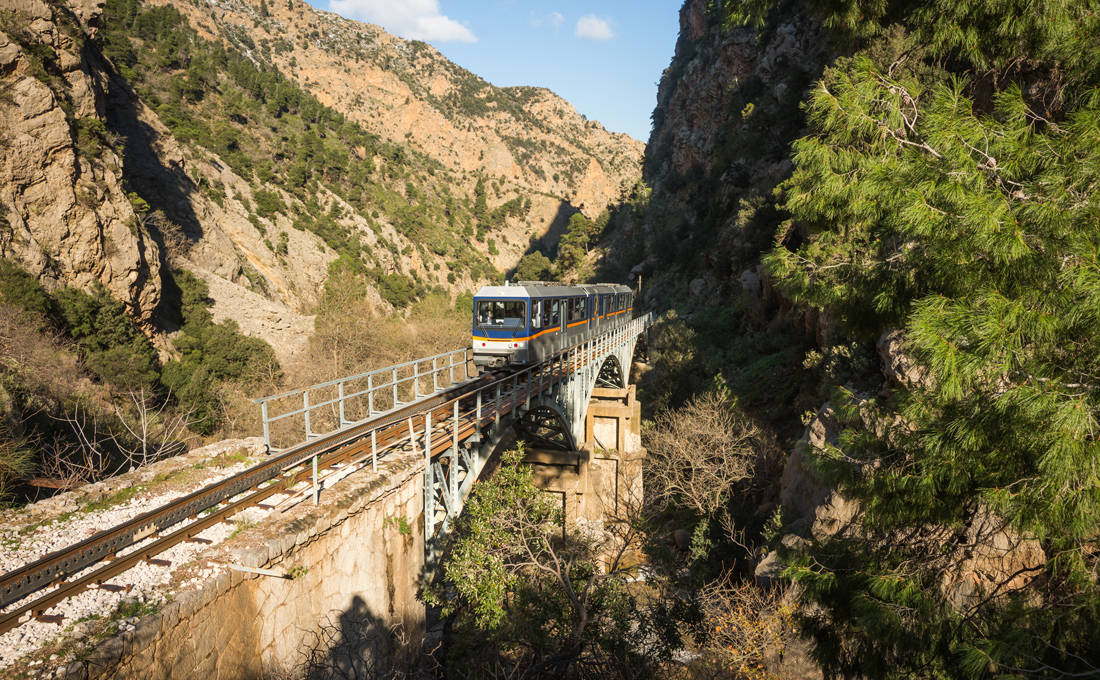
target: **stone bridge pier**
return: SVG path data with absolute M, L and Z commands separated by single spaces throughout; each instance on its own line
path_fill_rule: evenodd
M 612 521 L 625 515 L 633 504 L 641 501 L 643 489 L 642 466 L 645 455 L 640 436 L 640 403 L 636 400 L 635 385 L 624 388 L 593 388 L 585 419 L 583 444 L 576 450 L 568 451 L 532 447 L 526 450 L 524 461 L 532 465 L 535 482 L 543 490 L 560 496 L 567 525 L 582 520 L 591 522 Z

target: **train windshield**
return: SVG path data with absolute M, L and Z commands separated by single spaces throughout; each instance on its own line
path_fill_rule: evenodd
M 525 301 L 517 300 L 482 300 L 477 303 L 476 316 L 477 325 L 482 328 L 505 329 L 520 329 L 526 327 L 527 311 Z

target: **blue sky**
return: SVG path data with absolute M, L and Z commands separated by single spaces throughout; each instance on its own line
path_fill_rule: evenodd
M 456 63 L 499 86 L 532 85 L 547 87 L 571 102 L 583 114 L 604 124 L 608 128 L 647 142 L 659 78 L 671 59 L 679 26 L 678 13 L 683 0 L 608 0 L 598 3 L 561 0 L 309 0 L 316 6 L 348 17 L 374 23 L 399 36 L 427 41 Z

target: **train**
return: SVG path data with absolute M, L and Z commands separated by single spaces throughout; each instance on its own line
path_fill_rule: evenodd
M 629 287 L 619 284 L 570 285 L 559 283 L 535 281 L 522 281 L 496 286 L 483 286 L 473 299 L 472 344 L 474 364 L 480 368 L 491 369 L 526 366 L 539 363 L 563 350 L 629 321 L 632 317 L 634 295 Z

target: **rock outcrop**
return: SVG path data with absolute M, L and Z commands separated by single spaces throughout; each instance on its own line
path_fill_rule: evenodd
M 99 14 L 96 4 L 81 4 L 74 8 L 37 2 L 19 2 L 3 13 L 3 30 L 0 34 L 0 147 L 4 147 L 0 167 L 0 256 L 17 260 L 49 286 L 74 285 L 86 289 L 100 284 L 125 304 L 130 313 L 150 329 L 161 296 L 160 253 L 140 221 L 124 189 L 118 151 L 112 147 L 104 126 L 107 87 L 104 74 L 85 48 L 86 32 L 92 30 Z

